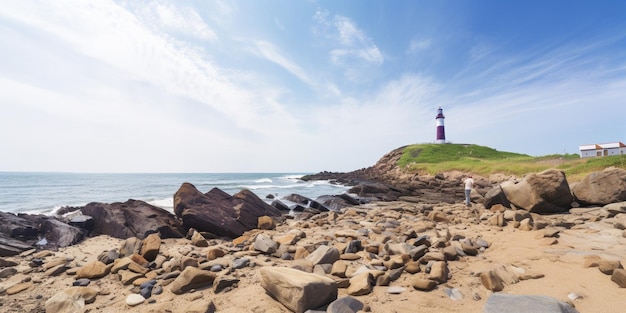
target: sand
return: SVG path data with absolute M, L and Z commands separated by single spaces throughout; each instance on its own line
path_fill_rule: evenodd
M 500 227 L 488 225 L 486 221 L 476 223 L 463 219 L 461 223 L 438 225 L 439 229 L 447 228 L 452 235 L 461 235 L 471 238 L 481 237 L 490 243 L 490 247 L 476 256 L 461 257 L 458 261 L 448 261 L 451 277 L 447 282 L 428 292 L 415 290 L 412 286 L 413 277 L 424 273 L 411 274 L 405 273 L 390 285 L 407 288 L 399 294 L 388 294 L 388 286 L 375 286 L 371 294 L 354 297 L 361 301 L 373 312 L 481 312 L 487 300 L 492 293 L 482 285 L 478 273 L 499 267 L 514 268 L 527 274 L 543 274 L 541 278 L 524 280 L 505 286 L 503 293 L 525 295 L 546 295 L 572 304 L 581 312 L 624 312 L 626 305 L 626 288 L 621 288 L 596 267 L 584 267 L 585 259 L 595 255 L 607 260 L 626 260 L 626 241 L 623 237 L 623 231 L 613 227 L 610 221 L 588 221 L 571 229 L 561 229 L 555 244 L 547 245 L 542 237 L 543 230 L 522 231 L 511 225 Z M 291 263 L 274 257 L 252 253 L 254 266 L 238 270 L 232 274 L 241 280 L 237 287 L 229 291 L 215 294 L 211 288 L 200 289 L 180 295 L 172 294 L 167 286 L 163 288 L 164 292 L 135 307 L 129 307 L 125 302 L 126 296 L 132 293 L 132 286 L 123 286 L 114 274 L 91 282 L 90 287 L 100 291 L 94 302 L 86 305 L 82 312 L 183 312 L 185 307 L 194 301 L 201 299 L 213 301 L 218 312 L 291 312 L 264 292 L 259 282 L 258 269 L 263 266 L 283 266 Z M 45 312 L 44 304 L 47 299 L 72 285 L 75 277 L 66 273 L 52 277 L 36 271 L 26 274 L 28 257 L 4 258 L 21 262 L 17 267 L 19 273 L 7 278 L 0 279 L 0 290 L 9 288 L 20 282 L 29 281 L 33 284 L 25 290 L 13 295 L 3 294 L 0 298 L 0 312 Z M 96 259 L 101 252 L 121 247 L 123 240 L 100 235 L 52 253 L 45 260 L 61 257 L 73 258 L 72 264 L 78 267 Z M 162 241 L 161 254 L 173 254 L 203 255 L 207 248 L 191 247 L 188 239 L 167 239 Z M 309 223 L 302 230 L 308 234 L 303 241 L 314 242 L 330 235 L 338 226 Z M 370 204 L 369 209 L 411 206 L 415 204 L 400 202 Z M 445 288 L 456 288 L 464 297 L 459 300 L 452 300 L 445 292 Z M 283 224 L 278 226 L 276 230 L 266 232 L 273 234 L 285 233 L 295 226 Z M 448 210 L 470 210 L 461 205 L 446 205 Z M 339 288 L 339 297 L 346 296 L 347 289 Z M 227 246 L 229 242 L 211 241 L 211 243 Z M 545 216 L 549 220 L 559 219 L 559 215 Z M 435 229 L 425 232 L 435 237 Z

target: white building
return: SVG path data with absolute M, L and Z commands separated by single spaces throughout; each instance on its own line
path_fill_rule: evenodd
M 600 156 L 605 156 L 622 155 L 626 154 L 626 145 L 621 142 L 612 142 L 610 143 L 595 144 L 583 145 L 579 146 L 580 154 L 581 158 L 595 157 Z

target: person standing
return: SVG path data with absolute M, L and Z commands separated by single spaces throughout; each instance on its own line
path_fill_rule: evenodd
M 471 199 L 470 197 L 471 191 L 473 187 L 474 181 L 471 175 L 469 175 L 464 181 L 465 189 L 464 187 L 465 195 L 465 203 L 467 206 L 471 206 Z

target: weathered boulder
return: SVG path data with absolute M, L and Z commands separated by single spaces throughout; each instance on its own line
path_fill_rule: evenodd
M 333 280 L 329 278 L 315 274 L 303 272 L 295 269 L 282 267 L 264 267 L 260 269 L 261 284 L 268 294 L 277 300 L 290 310 L 297 313 L 301 313 L 330 303 L 336 299 L 338 294 L 337 283 Z
M 39 248 L 54 250 L 63 247 L 73 245 L 83 240 L 86 235 L 86 230 L 70 225 L 58 220 L 54 217 L 39 214 L 37 215 L 23 215 L 23 218 L 38 224 L 39 236 L 45 238 L 45 244 L 41 244 Z
M 573 201 L 572 195 L 564 173 L 554 169 L 550 169 L 542 172 L 529 174 L 523 181 L 516 183 L 502 183 L 501 187 L 509 201 L 517 207 L 524 209 L 532 213 L 556 213 L 568 211 Z
M 142 239 L 151 233 L 158 232 L 161 238 L 182 238 L 184 233 L 183 229 L 176 217 L 166 210 L 153 206 L 143 201 L 131 199 L 123 203 L 118 202 L 110 204 L 92 202 L 81 208 L 82 214 L 87 215 L 92 217 L 94 221 L 93 229 L 90 235 L 94 236 L 99 235 L 108 235 L 112 237 L 123 239 L 134 237 Z
M 537 295 L 515 295 L 500 293 L 493 293 L 488 299 L 483 309 L 483 313 L 498 313 L 502 312 L 515 313 L 537 312 L 548 313 L 577 313 L 579 312 L 570 305 L 566 303 L 550 297 Z
M 204 195 L 189 183 L 183 183 L 174 196 L 174 209 L 176 216 L 182 219 L 182 223 L 186 227 L 208 232 L 221 236 L 227 236 L 233 238 L 240 236 L 246 231 L 257 227 L 259 216 L 281 216 L 281 211 L 269 205 L 249 190 L 243 190 L 232 196 L 215 187 Z
M 619 168 L 608 168 L 602 171 L 593 172 L 585 177 L 577 184 L 573 188 L 572 192 L 577 202 L 584 205 L 604 205 L 612 203 L 626 201 L 626 170 Z
M 0 232 L 0 257 L 14 256 L 22 252 L 33 248 L 32 244 L 27 243 L 19 240 L 14 239 Z M 34 243 L 34 241 L 31 242 Z
M 27 214 L 20 214 L 16 215 L 11 213 L 4 212 L 0 212 L 0 234 L 4 234 L 8 237 L 22 240 L 29 239 L 36 239 L 38 235 L 38 226 L 36 222 L 24 218 Z
M 486 193 L 483 199 L 483 204 L 486 209 L 489 209 L 496 204 L 500 204 L 507 208 L 511 208 L 510 203 L 505 194 L 501 186 L 502 185 L 497 185 L 490 190 Z

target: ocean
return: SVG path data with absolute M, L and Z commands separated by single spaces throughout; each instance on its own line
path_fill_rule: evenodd
M 269 203 L 265 196 L 270 194 L 279 199 L 294 193 L 314 199 L 322 195 L 337 195 L 345 192 L 349 187 L 329 183 L 328 181 L 303 181 L 299 178 L 306 174 L 292 173 L 227 173 L 133 174 L 106 174 L 59 173 L 0 172 L 0 211 L 4 212 L 42 214 L 52 214 L 63 206 L 83 206 L 91 202 L 102 202 L 106 203 L 123 202 L 129 199 L 140 200 L 173 212 L 173 195 L 184 182 L 192 183 L 200 191 L 204 193 L 216 187 L 232 195 L 243 189 L 248 189 Z

